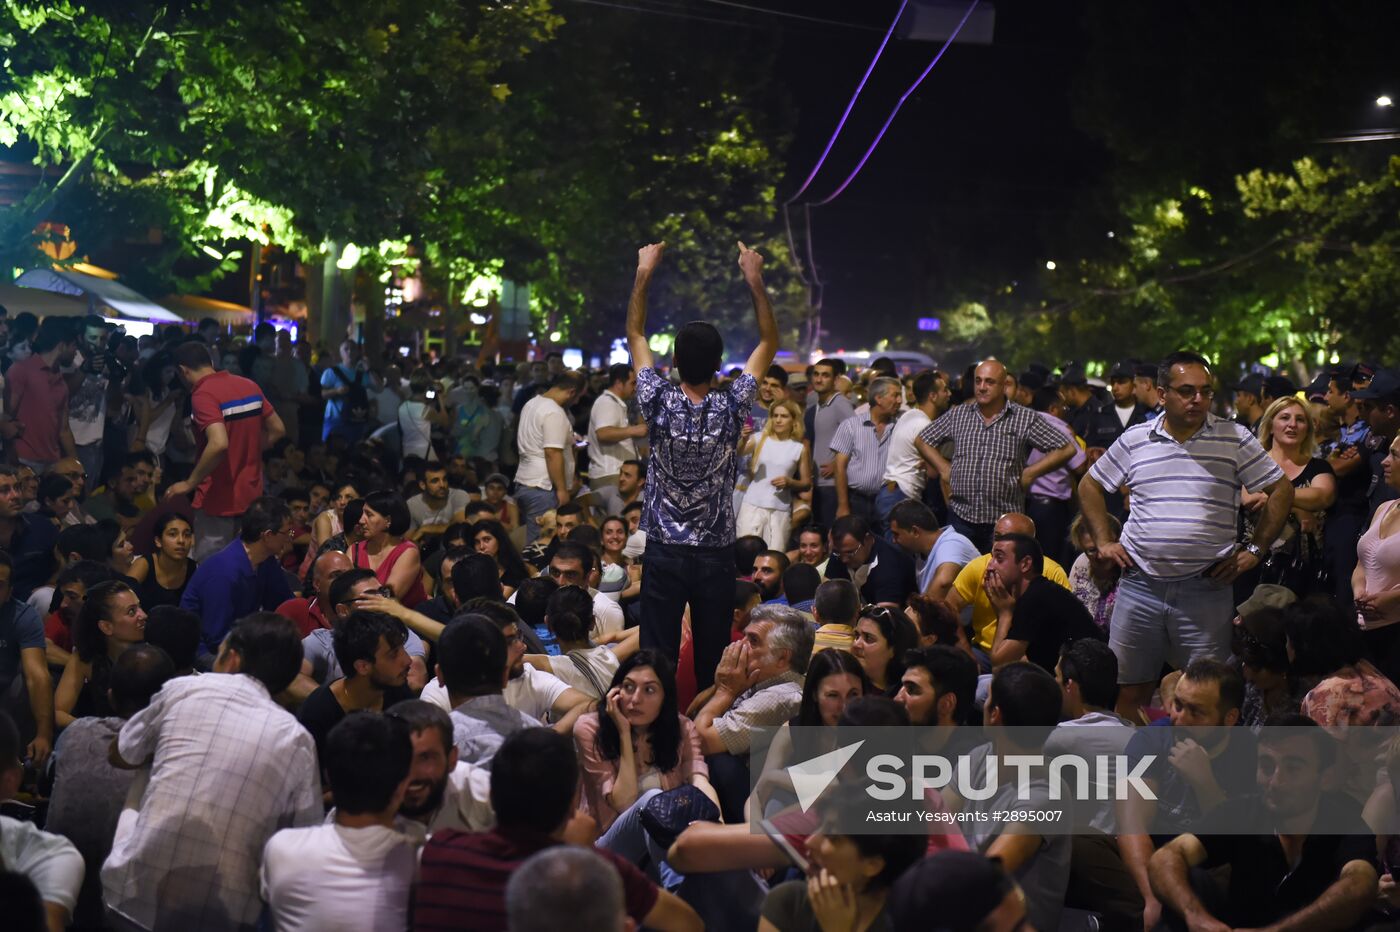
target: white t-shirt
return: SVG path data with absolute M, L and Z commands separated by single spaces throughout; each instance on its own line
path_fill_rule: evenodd
M 539 670 L 527 663 L 521 676 L 513 678 L 507 683 L 503 693 L 506 704 L 515 709 L 541 721 L 547 721 L 554 703 L 570 686 L 553 674 Z M 448 689 L 435 677 L 425 685 L 419 698 L 432 703 L 450 713 L 452 709 Z
M 771 481 L 780 476 L 792 477 L 796 473 L 804 447 L 803 442 L 791 439 L 782 440 L 769 436 L 762 439 L 762 449 L 757 449 L 758 461 L 750 466 L 751 472 L 742 502 L 754 507 L 783 511 L 790 509 L 793 495 L 791 489 L 777 490 Z
M 450 524 L 454 516 L 465 509 L 470 502 L 470 495 L 463 489 L 450 489 L 446 501 L 440 508 L 433 508 L 421 493 L 410 498 L 407 503 L 412 520 L 412 528 L 416 530 L 424 525 Z
M 1126 407 L 1115 405 L 1114 410 L 1122 426 L 1126 428 L 1136 408 L 1135 404 L 1131 404 Z
M 274 927 L 280 932 L 353 929 L 366 930 L 403 930 L 409 923 L 410 892 L 417 872 L 419 841 L 410 831 L 380 826 L 350 828 L 330 823 L 312 827 L 285 829 L 271 836 L 264 849 L 261 876 L 262 895 L 270 906 Z
M 914 408 L 899 417 L 892 430 L 886 467 L 882 482 L 895 481 L 906 498 L 918 499 L 922 494 L 927 478 L 922 459 L 914 444 L 920 432 L 932 422 L 929 416 L 920 409 Z
M 521 412 L 517 433 L 517 444 L 520 458 L 515 479 L 518 485 L 547 490 L 553 489 L 545 460 L 544 449 L 559 449 L 563 452 L 564 477 L 567 485 L 572 486 L 575 469 L 572 425 L 565 410 L 553 400 L 543 395 L 539 395 L 528 401 Z
M 0 860 L 7 870 L 26 876 L 38 890 L 41 900 L 64 908 L 71 916 L 83 883 L 85 868 L 82 856 L 71 842 L 62 836 L 42 831 L 32 824 L 0 815 Z
M 604 697 L 598 693 L 587 676 L 580 670 L 574 657 L 567 655 L 549 657 L 550 665 L 554 675 L 569 686 L 594 699 L 600 700 Z M 620 664 L 614 651 L 606 646 L 596 646 L 584 652 L 587 656 L 587 660 L 604 689 L 609 685 Z
M 420 457 L 426 459 L 436 459 L 435 452 L 431 452 L 431 433 L 432 427 L 427 415 L 429 410 L 427 404 L 417 401 L 405 401 L 399 407 L 397 413 L 397 422 L 400 428 L 403 455 Z
M 638 557 L 642 556 L 645 551 L 646 543 L 646 532 L 640 529 L 629 536 L 626 544 L 623 550 L 623 555 L 629 559 L 634 560 Z
M 637 457 L 636 442 L 632 437 L 612 443 L 604 443 L 597 437 L 597 430 L 601 428 L 629 426 L 627 404 L 611 391 L 605 391 L 595 402 L 591 410 L 588 433 L 590 477 L 607 477 L 617 475 L 623 462 Z
M 623 630 L 626 622 L 622 608 L 618 601 L 601 592 L 589 588 L 594 603 L 593 616 L 593 625 L 589 635 L 596 640 L 601 635 Z M 516 593 L 512 593 L 506 604 L 514 606 L 516 597 Z

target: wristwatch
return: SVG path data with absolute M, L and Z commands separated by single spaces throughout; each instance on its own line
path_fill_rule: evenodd
M 1256 544 L 1251 542 L 1244 545 L 1242 549 L 1243 551 L 1252 555 L 1261 562 L 1263 561 L 1263 550 Z

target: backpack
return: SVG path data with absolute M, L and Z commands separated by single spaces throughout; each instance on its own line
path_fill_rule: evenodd
M 357 372 L 352 380 L 341 366 L 332 367 L 338 378 L 350 389 L 344 400 L 344 411 L 346 420 L 352 422 L 363 422 L 368 420 L 370 408 L 370 400 L 363 383 L 363 373 Z

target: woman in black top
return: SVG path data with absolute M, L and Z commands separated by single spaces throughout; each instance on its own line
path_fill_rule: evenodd
M 188 556 L 195 542 L 191 524 L 178 512 L 172 512 L 162 517 L 155 525 L 154 551 L 149 557 L 137 557 L 131 564 L 128 575 L 136 584 L 134 588 L 146 610 L 161 605 L 177 607 L 198 564 Z

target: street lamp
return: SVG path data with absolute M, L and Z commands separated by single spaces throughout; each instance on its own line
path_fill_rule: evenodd
M 1055 261 L 1051 260 L 1047 260 L 1045 263 L 1046 270 L 1052 271 L 1056 269 L 1057 265 Z
M 1384 108 L 1390 108 L 1394 106 L 1394 103 L 1391 97 L 1387 95 L 1381 95 L 1376 98 L 1375 103 L 1377 107 Z

